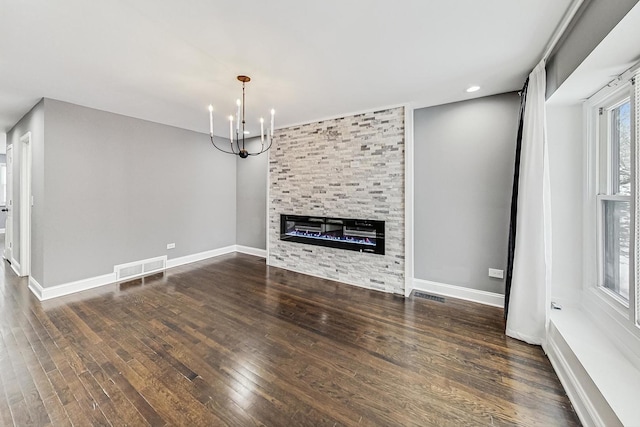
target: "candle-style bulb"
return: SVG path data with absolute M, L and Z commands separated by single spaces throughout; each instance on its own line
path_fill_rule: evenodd
M 275 109 L 271 109 L 271 117 L 270 130 L 270 134 L 269 138 L 271 139 L 273 138 L 274 130 L 274 125 Z
M 264 118 L 261 117 L 260 120 L 260 130 L 261 142 L 264 143 Z
M 210 128 L 210 136 L 213 137 L 213 106 L 210 104 L 208 108 L 209 108 Z

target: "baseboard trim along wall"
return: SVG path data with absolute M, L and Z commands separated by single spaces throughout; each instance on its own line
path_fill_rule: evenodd
M 266 250 L 249 247 L 240 245 L 236 245 L 235 247 L 235 251 L 241 253 L 252 255 L 263 258 L 266 258 Z
M 167 260 L 166 268 L 171 268 L 203 260 L 230 253 L 235 252 L 235 245 L 231 245 L 226 247 L 202 252 L 194 254 Z
M 91 289 L 116 282 L 116 273 L 110 273 L 103 275 L 89 278 L 45 288 L 40 285 L 33 277 L 29 277 L 29 289 L 42 301 L 75 293 Z
M 33 277 L 29 277 L 29 288 L 34 295 L 41 301 L 63 296 L 118 282 L 116 272 L 103 275 L 45 288 L 36 281 Z M 166 269 L 171 268 L 235 252 L 243 253 L 260 257 L 265 258 L 267 254 L 265 250 L 238 245 L 231 245 L 226 247 L 202 252 L 182 257 L 180 257 L 166 260 Z M 20 266 L 13 259 L 11 265 L 15 273 L 19 275 Z M 158 270 L 143 273 L 145 274 L 128 277 L 123 280 L 130 280 L 141 275 L 152 274 Z M 142 260 L 122 265 L 137 264 L 143 262 Z
M 35 296 L 41 301 L 45 298 L 43 298 L 43 293 L 44 289 L 34 278 L 30 276 L 29 278 L 28 287 Z
M 421 291 L 442 296 L 450 297 L 478 303 L 501 308 L 504 308 L 504 295 L 486 291 L 478 290 L 420 279 L 413 279 L 413 291 Z
M 11 267 L 14 272 L 17 276 L 21 276 L 21 267 L 19 263 L 13 258 L 12 258 L 10 262 Z
M 470 301 L 497 307 L 504 307 L 504 296 L 499 294 L 419 279 L 413 279 L 413 290 Z M 29 289 L 42 301 L 118 282 L 116 272 L 45 288 L 40 285 L 36 280 L 30 277 L 29 282 Z M 167 260 L 166 265 L 167 269 L 235 252 L 266 258 L 266 250 L 239 245 L 232 245 L 225 247 Z M 391 292 L 340 279 L 321 276 L 298 270 L 287 268 L 289 270 L 298 273 L 368 289 L 391 293 Z M 20 266 L 13 260 L 11 266 L 18 275 Z M 131 280 L 131 276 L 125 280 Z

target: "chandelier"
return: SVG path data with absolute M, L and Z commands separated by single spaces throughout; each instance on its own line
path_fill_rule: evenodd
M 230 145 L 229 150 L 218 146 L 214 140 L 213 129 L 213 106 L 209 105 L 210 136 L 213 146 L 224 153 L 237 155 L 241 158 L 245 158 L 261 154 L 269 150 L 273 142 L 274 123 L 275 109 L 270 109 L 271 117 L 270 128 L 266 137 L 268 145 L 265 145 L 264 118 L 260 117 L 260 137 L 261 147 L 260 151 L 254 152 L 249 152 L 245 147 L 245 135 L 249 133 L 245 129 L 245 84 L 251 80 L 248 76 L 241 75 L 236 77 L 242 84 L 242 100 L 236 100 L 237 109 L 235 121 L 235 139 L 234 136 L 234 119 L 233 115 L 229 115 L 229 135 Z

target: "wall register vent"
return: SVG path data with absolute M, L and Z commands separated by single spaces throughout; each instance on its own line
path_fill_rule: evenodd
M 167 257 L 165 256 L 152 258 L 114 266 L 114 271 L 116 275 L 116 280 L 119 281 L 162 271 L 166 269 Z
M 418 298 L 427 299 L 442 303 L 445 303 L 445 298 L 439 296 L 426 293 L 417 291 L 415 291 L 414 293 L 413 291 L 413 296 Z

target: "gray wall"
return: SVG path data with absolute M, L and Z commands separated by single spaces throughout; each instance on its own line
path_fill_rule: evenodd
M 414 234 L 415 278 L 504 294 L 504 280 L 488 278 L 488 268 L 506 269 L 510 201 L 513 176 L 519 97 L 515 92 L 416 110 L 414 115 L 415 163 Z
M 268 153 L 257 156 L 250 156 L 244 159 L 237 157 L 237 192 L 236 209 L 237 213 L 236 240 L 237 244 L 259 249 L 266 249 L 266 207 L 267 201 L 266 197 L 267 185 Z M 258 152 L 261 148 L 259 138 L 255 138 L 247 141 L 250 152 Z
M 32 276 L 45 287 L 110 273 L 114 265 L 165 254 L 173 258 L 235 244 L 265 249 L 266 179 L 269 158 L 264 155 L 241 160 L 212 150 L 206 135 L 48 99 L 35 106 L 8 134 L 8 143 L 16 143 L 25 132 L 32 131 L 34 174 L 33 246 Z M 513 93 L 464 102 L 415 110 L 416 164 L 415 189 L 416 223 L 415 234 L 416 278 L 503 293 L 503 281 L 487 278 L 487 267 L 505 268 L 509 201 L 511 189 L 518 97 Z M 176 242 L 176 250 L 166 250 L 166 243 Z M 19 181 L 14 179 L 14 194 L 18 197 Z M 19 231 L 16 220 L 15 241 L 19 244 Z M 15 150 L 15 165 L 19 164 L 19 150 Z M 46 115 L 46 164 L 44 133 Z
M 20 263 L 20 230 L 19 226 L 20 208 L 20 181 L 19 168 L 21 157 L 20 137 L 31 131 L 32 157 L 32 193 L 34 201 L 32 209 L 31 252 L 31 276 L 42 285 L 44 277 L 44 244 L 43 225 L 45 208 L 44 203 L 44 128 L 45 117 L 44 103 L 42 99 L 7 133 L 7 145 L 13 145 L 13 190 L 14 200 L 13 215 L 14 219 L 13 234 L 13 259 Z
M 567 78 L 584 60 L 605 37 L 638 2 L 638 0 L 586 0 L 583 4 L 549 57 L 546 67 L 547 74 L 546 95 L 547 99 L 554 93 Z
M 34 226 L 43 230 L 45 237 L 44 277 L 37 277 L 41 285 L 47 287 L 113 272 L 114 265 L 167 254 L 169 259 L 223 247 L 235 244 L 236 216 L 236 160 L 211 148 L 207 135 L 53 100 L 45 99 L 46 139 L 45 189 L 46 217 L 39 218 Z M 176 249 L 166 250 L 167 243 L 176 243 Z M 34 171 L 43 168 L 34 164 Z

